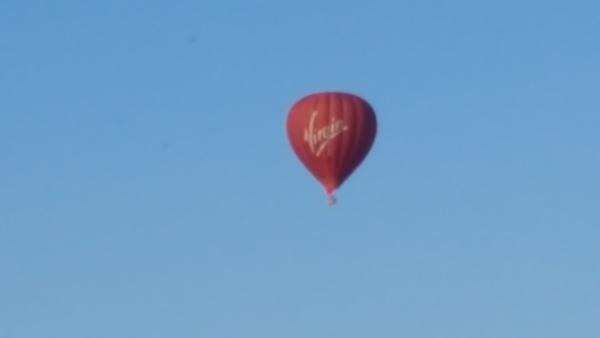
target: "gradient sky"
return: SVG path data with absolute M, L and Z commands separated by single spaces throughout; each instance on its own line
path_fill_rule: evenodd
M 600 80 L 600 4 L 596 1 L 511 0 L 503 1 L 278 1 L 174 0 L 34 1 L 2 0 L 0 10 L 0 338 L 401 338 L 587 338 L 600 336 Z M 288 145 L 284 127 L 287 111 L 298 98 L 319 90 L 345 90 L 364 96 L 378 112 L 379 132 L 371 155 L 338 192 L 338 205 L 328 209 L 322 189 L 297 160 Z

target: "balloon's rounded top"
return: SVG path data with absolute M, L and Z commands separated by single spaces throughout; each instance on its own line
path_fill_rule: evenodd
M 337 90 L 323 90 L 321 91 L 315 91 L 305 95 L 301 97 L 296 101 L 295 105 L 301 102 L 314 99 L 326 97 L 328 96 L 333 97 L 343 97 L 355 99 L 361 101 L 366 105 L 370 105 L 367 100 L 362 97 L 361 95 L 347 91 Z

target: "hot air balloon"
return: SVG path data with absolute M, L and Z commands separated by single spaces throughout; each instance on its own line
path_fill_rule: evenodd
M 356 95 L 342 92 L 319 92 L 311 94 L 300 99 L 291 107 L 287 117 L 287 133 L 290 145 L 297 156 L 312 175 L 322 184 L 328 197 L 329 206 L 335 203 L 334 193 L 364 160 L 373 145 L 377 129 L 377 123 L 374 111 L 368 102 Z

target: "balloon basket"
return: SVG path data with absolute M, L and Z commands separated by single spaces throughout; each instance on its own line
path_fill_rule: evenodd
M 336 204 L 337 201 L 334 195 L 330 194 L 329 194 L 327 199 L 327 203 L 329 207 L 330 207 Z

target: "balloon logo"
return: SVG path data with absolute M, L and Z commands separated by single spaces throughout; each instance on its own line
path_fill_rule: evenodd
M 337 92 L 320 92 L 303 97 L 294 104 L 287 115 L 287 134 L 292 149 L 303 164 L 324 187 L 330 206 L 336 202 L 333 194 L 361 163 L 367 155 L 373 145 L 377 129 L 377 123 L 374 111 L 367 101 L 353 94 Z

